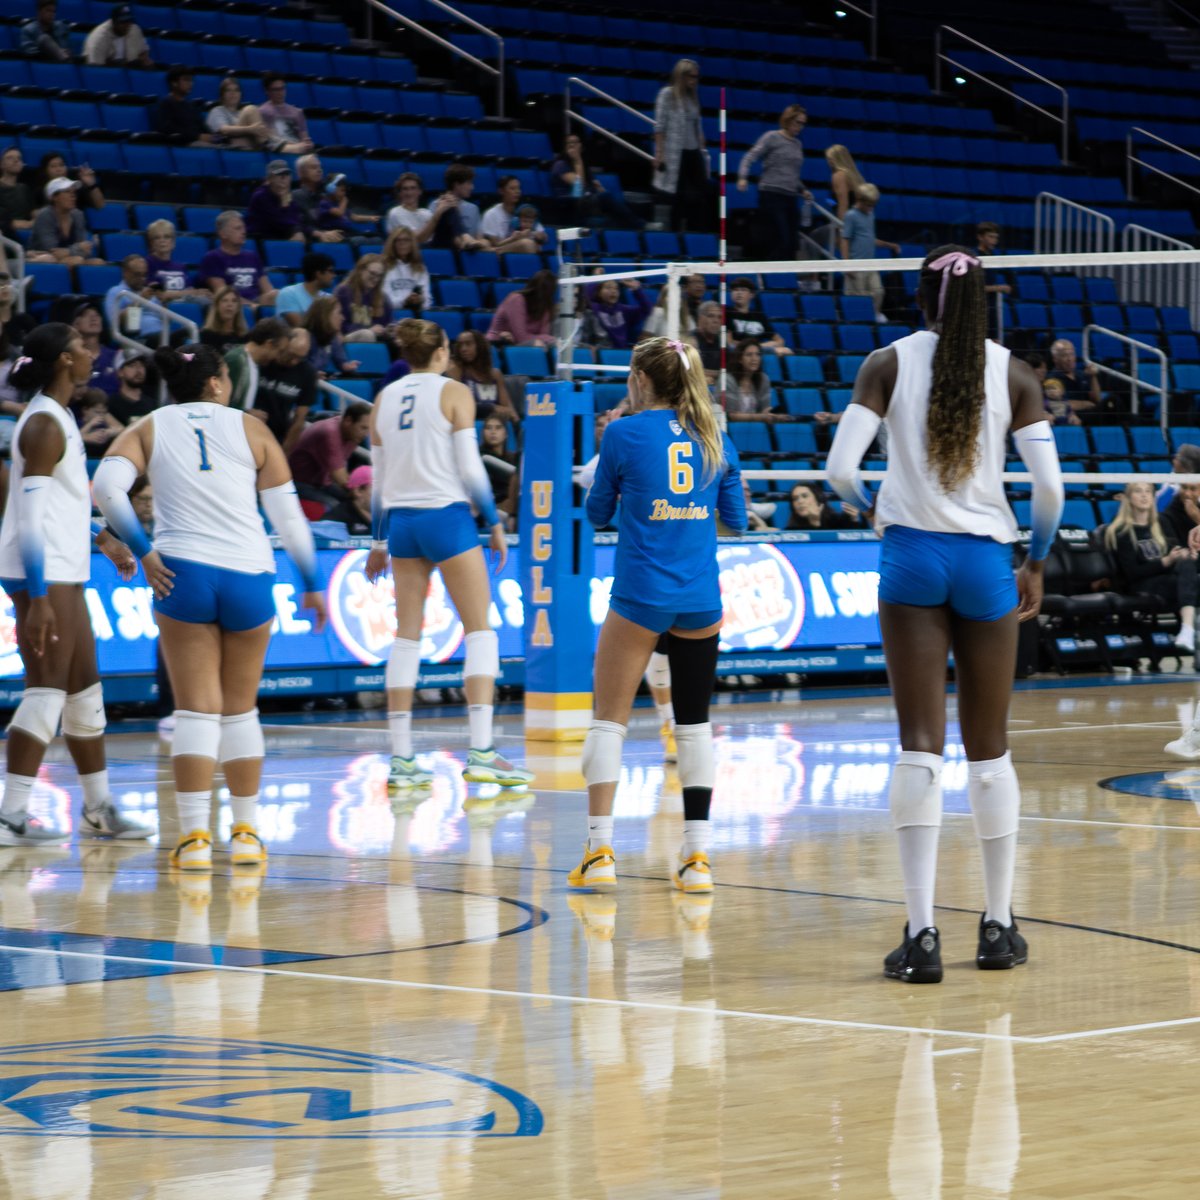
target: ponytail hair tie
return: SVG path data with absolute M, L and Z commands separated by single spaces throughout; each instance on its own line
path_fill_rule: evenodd
M 180 357 L 186 362 L 191 363 L 195 357 L 193 353 L 180 352 Z
M 27 356 L 21 356 L 16 359 L 12 369 L 14 370 L 19 370 L 22 366 L 33 361 L 31 357 Z
M 671 347 L 678 355 L 685 369 L 690 368 L 690 363 L 685 344 L 677 340 L 671 340 L 669 343 Z
M 966 275 L 972 267 L 978 266 L 978 261 L 974 256 L 962 251 L 952 251 L 927 264 L 930 271 L 940 271 L 942 275 L 938 299 L 937 320 L 942 321 L 947 286 L 951 275 L 960 276 Z

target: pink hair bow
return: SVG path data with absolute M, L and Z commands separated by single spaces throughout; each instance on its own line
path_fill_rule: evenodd
M 181 352 L 180 356 L 184 361 L 189 363 L 193 361 L 195 356 L 191 353 Z
M 21 356 L 16 359 L 12 370 L 18 370 L 25 364 L 33 361 L 29 356 Z
M 680 341 L 673 340 L 669 343 L 678 355 L 685 369 L 689 368 L 690 364 L 685 344 Z
M 930 270 L 942 272 L 942 278 L 939 291 L 937 314 L 937 320 L 942 321 L 944 304 L 948 283 L 951 275 L 963 276 L 973 267 L 978 266 L 978 261 L 974 256 L 962 251 L 952 251 L 927 264 Z

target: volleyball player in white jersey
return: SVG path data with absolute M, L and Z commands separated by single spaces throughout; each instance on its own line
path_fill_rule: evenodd
M 857 472 L 883 421 L 888 431 L 888 469 L 874 506 L 875 525 L 882 532 L 878 610 L 889 679 L 898 715 L 901 749 L 892 776 L 888 801 L 898 836 L 908 918 L 902 944 L 885 959 L 884 975 L 912 983 L 936 983 L 942 978 L 939 934 L 933 916 L 945 723 L 945 675 L 949 651 L 954 654 L 959 724 L 968 763 L 968 795 L 982 856 L 986 909 L 981 918 L 976 959 L 979 969 L 1006 969 L 1027 961 L 1027 947 L 1011 912 L 1020 794 L 1007 746 L 1007 717 L 1015 666 L 1018 622 L 1036 617 L 1042 599 L 1042 570 L 1061 516 L 1063 491 L 1055 445 L 1034 372 L 999 345 L 986 340 L 984 273 L 974 255 L 949 245 L 928 254 L 920 274 L 919 299 L 929 327 L 869 356 L 858 373 L 853 400 L 841 421 L 827 462 L 830 481 L 843 499 L 867 510 L 873 506 Z M 1011 550 L 1018 531 L 1001 479 L 1009 431 L 1032 477 L 1032 542 L 1014 580 Z
M 228 406 L 231 387 L 227 367 L 213 348 L 194 344 L 179 351 L 161 347 L 154 356 L 175 403 L 157 410 L 119 436 L 94 474 L 96 499 L 111 525 L 138 555 L 154 592 L 159 635 L 176 702 L 172 760 L 182 835 L 171 862 L 183 870 L 208 871 L 212 869 L 211 796 L 216 763 L 221 762 L 233 809 L 230 862 L 236 867 L 264 865 L 267 853 L 254 824 L 265 748 L 256 703 L 274 612 L 275 559 L 258 511 L 259 500 L 303 580 L 302 606 L 315 612 L 318 629 L 324 625 L 325 603 L 317 575 L 314 543 L 280 445 L 264 423 Z M 153 488 L 155 538 L 152 547 L 133 512 L 127 492 L 144 472 Z
M 433 776 L 415 761 L 411 727 L 412 698 L 418 675 L 423 614 L 432 570 L 438 567 L 464 627 L 466 647 L 464 672 L 471 746 L 463 776 L 467 781 L 512 786 L 527 785 L 534 775 L 499 756 L 493 744 L 494 681 L 499 672 L 498 637 L 487 621 L 492 592 L 471 506 L 473 502 L 490 528 L 490 544 L 501 570 L 507 555 L 504 527 L 498 519 L 491 488 L 479 454 L 473 397 L 464 384 L 442 377 L 450 358 L 445 332 L 432 322 L 407 318 L 398 327 L 401 352 L 413 371 L 379 392 L 372 415 L 374 540 L 366 568 L 371 581 L 385 572 L 390 554 L 398 625 L 386 668 L 389 727 L 392 745 L 389 785 L 408 788 L 429 786 Z
M 84 444 L 68 406 L 77 385 L 89 379 L 94 363 L 79 334 L 66 324 L 48 323 L 31 332 L 8 378 L 13 387 L 36 392 L 15 427 L 7 505 L 0 530 L 0 582 L 15 608 L 17 639 L 25 670 L 26 689 L 8 728 L 5 790 L 0 811 L 0 846 L 66 841 L 68 833 L 48 826 L 28 813 L 31 792 L 46 750 L 61 724 L 65 742 L 79 773 L 84 803 L 80 832 L 88 836 L 141 840 L 151 831 L 117 813 L 110 796 L 103 734 L 106 720 L 92 628 L 83 592 L 91 569 L 91 505 Z M 137 568 L 129 550 L 104 531 L 96 541 L 128 579 Z

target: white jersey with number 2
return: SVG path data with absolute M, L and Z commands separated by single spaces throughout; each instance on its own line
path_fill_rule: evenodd
M 459 473 L 454 452 L 452 425 L 441 409 L 442 391 L 448 381 L 444 376 L 426 372 L 410 374 L 384 388 L 380 395 L 376 417 L 376 431 L 384 450 L 383 505 L 385 509 L 400 507 L 435 509 L 458 503 L 469 503 L 469 496 Z
M 246 432 L 244 412 L 209 402 L 193 402 L 160 408 L 145 418 L 153 422 L 153 443 L 147 471 L 152 486 L 155 523 L 154 548 L 162 555 L 247 573 L 275 572 L 274 556 L 258 508 L 257 468 Z

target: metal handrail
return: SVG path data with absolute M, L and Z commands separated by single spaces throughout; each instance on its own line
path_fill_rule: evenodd
M 162 320 L 162 326 L 159 332 L 159 346 L 169 345 L 169 325 L 174 322 L 184 329 L 191 341 L 197 341 L 200 328 L 191 320 L 150 299 L 145 298 L 125 287 L 121 287 L 116 294 L 117 299 L 128 299 L 130 303 L 158 315 Z M 119 346 L 130 349 L 146 350 L 145 344 L 123 333 L 120 328 L 120 314 L 123 309 L 118 309 L 117 320 L 112 331 L 113 339 Z M 166 388 L 165 381 L 159 380 L 159 403 L 164 403 L 166 399 Z
M 653 129 L 656 121 L 621 101 L 617 98 L 577 76 L 569 76 L 564 85 L 564 136 L 569 135 L 571 128 L 571 121 L 575 120 L 651 163 L 654 163 L 654 156 L 572 109 L 570 99 L 571 84 L 576 84 L 586 89 L 598 97 L 612 104 L 646 123 Z
M 1106 214 L 1049 192 L 1040 192 L 1035 198 L 1035 254 L 1058 254 L 1078 252 L 1109 252 L 1115 243 L 1115 222 Z M 1099 275 L 1108 273 L 1101 268 L 1085 269 L 1084 274 Z M 1047 220 L 1047 212 L 1051 215 L 1053 221 Z M 1061 270 L 1067 270 L 1067 264 L 1062 265 Z
M 12 279 L 16 294 L 15 306 L 17 313 L 24 313 L 26 309 L 26 291 L 32 279 L 26 273 L 26 255 L 24 247 L 17 241 L 0 235 L 0 245 L 3 249 L 5 258 L 10 262 L 15 255 L 17 267 Z M 10 273 L 14 269 L 10 265 Z
M 1165 3 L 1171 8 L 1182 14 L 1195 26 L 1200 26 L 1200 19 L 1188 9 L 1174 0 L 1165 0 Z
M 361 397 L 326 380 L 320 378 L 317 383 L 318 389 L 329 394 L 339 401 L 338 411 L 344 411 L 348 404 L 361 401 Z
M 1063 164 L 1069 163 L 1069 95 L 1066 88 L 1034 71 L 1023 64 L 948 25 L 940 25 L 935 32 L 935 92 L 942 93 L 941 64 L 944 60 L 960 70 L 1010 96 L 1060 124 L 1062 128 L 1060 157 Z M 951 58 L 942 52 L 942 38 L 944 31 L 998 58 L 1028 75 L 1034 79 L 1055 89 L 1062 95 L 1062 115 L 1056 114 Z
M 1130 129 L 1126 136 L 1126 181 L 1127 199 L 1134 200 L 1133 177 L 1133 165 L 1136 164 L 1165 178 L 1178 185 L 1200 195 L 1200 189 L 1172 174 L 1136 157 L 1133 150 L 1133 142 L 1134 134 L 1138 134 L 1157 142 L 1174 152 L 1182 154 L 1200 163 L 1200 156 L 1177 145 L 1143 128 L 1134 126 Z
M 1165 437 L 1168 425 L 1169 379 L 1167 355 L 1159 348 L 1103 326 L 1089 324 L 1084 327 L 1082 337 L 1082 352 L 1085 365 L 1093 367 L 1099 372 L 1131 384 L 1131 407 L 1134 414 L 1139 411 L 1141 390 L 1160 394 L 1160 424 Z M 1101 334 L 1130 346 L 1130 374 L 1126 374 L 1091 357 L 1089 350 L 1091 333 Z M 1158 357 L 1162 381 L 1157 386 L 1142 380 L 1137 375 L 1139 349 Z
M 380 0 L 365 0 L 367 5 L 388 15 L 409 29 L 422 35 L 454 54 L 466 60 L 497 79 L 497 116 L 503 117 L 505 106 L 505 46 L 503 37 L 495 31 L 483 25 L 441 0 L 428 0 L 428 2 L 497 42 L 497 66 L 492 66 L 430 30 L 413 19 L 395 11 Z
M 1192 328 L 1200 328 L 1200 273 L 1195 264 L 1181 259 L 1143 275 L 1138 265 L 1119 268 L 1115 274 L 1121 303 L 1137 302 L 1188 308 Z M 1121 231 L 1121 250 L 1131 252 L 1141 251 L 1149 243 L 1169 253 L 1192 251 L 1188 243 L 1132 222 Z
M 869 50 L 871 59 L 876 60 L 878 56 L 878 0 L 871 0 L 871 6 L 868 10 L 848 0 L 839 0 L 839 6 L 844 9 L 849 9 L 866 18 L 869 23 Z

